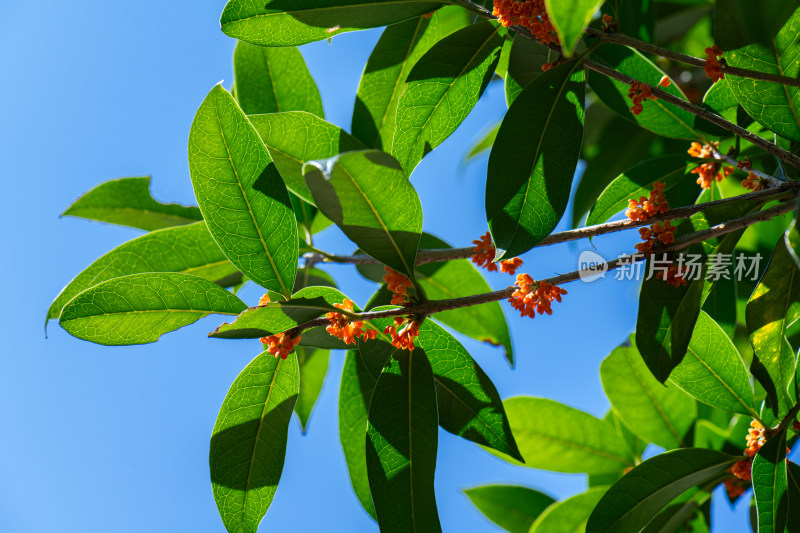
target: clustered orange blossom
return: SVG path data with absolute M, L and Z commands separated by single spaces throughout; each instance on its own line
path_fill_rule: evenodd
M 393 293 L 391 304 L 396 305 L 404 305 L 410 301 L 406 290 L 414 286 L 408 277 L 394 270 L 387 266 L 385 269 L 386 274 L 383 276 L 383 280 L 386 282 L 388 290 Z
M 684 277 L 686 273 L 686 269 L 684 267 L 673 264 L 668 267 L 667 271 L 661 270 L 656 275 L 657 279 L 663 279 L 666 283 L 675 287 L 682 285 L 686 286 L 686 281 Z
M 285 360 L 299 343 L 301 339 L 300 335 L 293 337 L 286 332 L 260 338 L 260 343 L 268 345 L 268 350 L 271 354 L 284 360 Z
M 642 102 L 648 99 L 653 100 L 657 100 L 656 96 L 652 94 L 650 85 L 644 82 L 634 81 L 629 90 L 628 97 L 632 99 L 633 104 L 630 110 L 634 115 L 639 115 L 643 110 Z
M 725 79 L 725 76 L 721 64 L 717 56 L 722 56 L 723 52 L 715 45 L 711 47 L 707 47 L 705 51 L 707 55 L 706 62 L 704 69 L 707 77 L 711 79 L 715 83 L 721 79 Z
M 552 314 L 551 303 L 554 300 L 561 302 L 561 295 L 567 294 L 567 291 L 558 286 L 554 286 L 545 281 L 535 282 L 527 273 L 517 275 L 515 286 L 517 287 L 508 301 L 514 309 L 520 311 L 521 316 L 535 317 L 537 312 L 540 314 L 547 313 L 548 315 Z
M 709 188 L 715 179 L 717 181 L 722 181 L 723 177 L 731 175 L 734 171 L 734 167 L 722 165 L 720 161 L 714 161 L 702 164 L 691 171 L 699 176 L 696 182 L 704 189 Z M 708 145 L 702 145 L 696 142 L 692 142 L 688 154 L 693 157 L 702 158 L 708 158 L 713 157 L 714 153 L 718 150 L 718 141 Z
M 635 221 L 644 221 L 657 214 L 661 213 L 665 213 L 670 209 L 664 193 L 665 187 L 665 183 L 661 182 L 655 182 L 648 198 L 641 195 L 638 201 L 631 199 L 629 201 L 628 208 L 625 213 L 628 218 Z
M 270 298 L 268 294 L 264 294 L 259 300 L 258 307 L 262 307 L 268 305 L 270 302 Z
M 730 469 L 731 473 L 740 479 L 748 481 L 751 480 L 752 460 L 766 441 L 765 432 L 765 428 L 758 421 L 753 420 L 750 425 L 746 439 L 747 447 L 744 452 L 747 458 L 734 464 Z
M 391 336 L 391 343 L 395 348 L 411 351 L 415 350 L 414 338 L 419 337 L 420 320 L 410 317 L 394 317 L 395 325 L 386 326 L 383 333 Z
M 651 254 L 654 247 L 658 244 L 668 245 L 674 242 L 674 232 L 676 229 L 668 220 L 663 223 L 659 222 L 652 224 L 649 228 L 645 227 L 639 229 L 640 235 L 644 242 L 636 244 L 635 247 L 639 252 L 647 255 Z
M 370 328 L 364 329 L 364 321 L 357 321 L 351 322 L 350 319 L 343 314 L 338 312 L 330 312 L 326 314 L 329 324 L 326 328 L 329 334 L 341 340 L 346 344 L 355 344 L 357 338 L 362 337 L 366 340 L 375 339 L 378 331 Z M 353 311 L 354 302 L 346 298 L 342 304 L 332 304 L 336 307 L 348 311 Z
M 614 19 L 611 15 L 605 14 L 602 17 L 602 28 L 604 32 L 609 33 L 616 33 L 618 29 L 618 26 Z
M 560 44 L 555 30 L 547 14 L 545 7 L 545 0 L 494 0 L 492 13 L 504 27 L 520 26 L 528 29 L 534 37 L 543 44 Z
M 495 272 L 499 269 L 494 261 L 496 250 L 491 240 L 490 232 L 486 232 L 488 233 L 473 241 L 474 247 L 471 259 L 477 266 L 482 267 L 491 272 Z M 518 256 L 511 259 L 500 261 L 500 271 L 515 276 L 516 270 L 524 263 Z

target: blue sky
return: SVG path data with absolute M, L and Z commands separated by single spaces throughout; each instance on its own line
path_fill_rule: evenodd
M 141 232 L 58 216 L 76 197 L 99 183 L 116 177 L 151 175 L 155 198 L 194 204 L 185 147 L 194 112 L 214 83 L 231 80 L 234 42 L 217 27 L 224 0 L 110 2 L 85 1 L 0 2 L 0 60 L 6 76 L 0 90 L 3 107 L 0 141 L 0 171 L 4 185 L 2 277 L 5 281 L 2 316 L 5 332 L 0 359 L 0 530 L 11 532 L 222 532 L 208 478 L 208 443 L 216 415 L 231 381 L 259 351 L 258 342 L 209 340 L 205 336 L 219 321 L 212 317 L 163 338 L 158 344 L 119 348 L 100 347 L 70 337 L 52 322 L 45 340 L 43 321 L 48 304 L 68 281 L 101 254 Z M 601 360 L 630 333 L 635 324 L 637 286 L 609 278 L 590 284 L 573 283 L 552 316 L 521 320 L 506 309 L 519 362 L 512 372 L 497 349 L 461 338 L 504 397 L 526 395 L 553 398 L 602 417 L 608 407 L 597 372 Z M 350 490 L 336 423 L 338 381 L 344 353 L 333 353 L 326 383 L 305 437 L 293 419 L 283 477 L 262 529 L 300 532 L 377 530 Z M 476 137 L 501 117 L 505 109 L 502 86 L 495 82 L 462 127 L 419 166 L 411 179 L 422 199 L 425 229 L 460 247 L 486 231 L 483 204 L 486 157 L 464 166 L 461 157 Z M 436 488 L 444 531 L 496 531 L 468 502 L 461 489 L 489 483 L 527 484 L 561 498 L 584 490 L 585 476 L 554 474 L 508 465 L 471 444 L 440 430 Z M 301 48 L 320 88 L 328 120 L 348 130 L 360 72 L 381 30 L 371 30 Z M 526 271 L 539 278 L 574 270 L 586 242 L 538 249 L 523 256 Z M 329 266 L 343 291 L 364 304 L 374 288 L 347 266 Z M 595 239 L 600 253 L 613 257 L 629 248 L 637 237 L 630 233 Z M 317 246 L 333 252 L 348 252 L 355 248 L 334 229 L 321 233 Z M 715 531 L 733 531 L 727 502 L 714 504 Z M 508 277 L 490 274 L 490 283 L 498 288 L 508 285 Z M 243 297 L 254 304 L 260 293 L 252 286 Z M 747 508 L 740 505 L 735 523 L 744 524 Z

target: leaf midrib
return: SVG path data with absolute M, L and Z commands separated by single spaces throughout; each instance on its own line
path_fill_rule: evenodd
M 221 121 L 217 97 L 214 98 L 215 115 L 222 140 L 225 147 L 228 160 L 236 178 L 236 183 L 241 193 L 241 196 L 247 207 L 247 211 L 250 216 L 268 260 L 272 268 L 273 272 L 281 287 L 282 291 L 285 296 L 290 296 L 290 292 L 287 288 L 277 267 L 270 251 L 262 234 L 261 229 L 256 220 L 250 201 L 245 192 L 240 179 L 238 170 L 232 159 L 230 148 Z
M 731 395 L 745 408 L 752 418 L 758 418 L 757 414 L 751 405 L 747 405 L 739 394 L 722 379 L 714 370 L 714 369 L 703 360 L 691 346 L 691 343 L 687 349 L 687 352 L 694 356 L 720 384 L 722 384 L 724 388 L 728 390 Z
M 536 432 L 526 429 L 520 428 L 512 429 L 512 434 L 524 434 L 536 438 L 544 438 L 550 441 L 554 441 L 560 444 L 600 457 L 612 460 L 626 466 L 633 466 L 633 463 L 624 457 L 615 455 L 604 450 L 564 439 L 553 435 Z

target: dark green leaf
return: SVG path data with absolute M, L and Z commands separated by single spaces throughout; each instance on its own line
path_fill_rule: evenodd
M 753 459 L 752 470 L 752 482 L 758 514 L 758 533 L 783 533 L 787 522 L 788 501 L 789 499 L 788 492 L 786 456 L 786 433 L 782 431 L 777 435 L 773 436 L 761 448 Z
M 614 472 L 633 465 L 633 458 L 630 450 L 620 446 L 619 439 L 613 426 L 589 414 L 548 399 L 527 397 L 519 397 L 505 400 L 504 404 L 512 432 L 528 467 L 567 473 L 601 473 Z M 511 463 L 520 464 L 510 459 Z
M 714 14 L 713 37 L 714 43 L 724 50 L 732 50 L 753 43 L 761 43 L 771 47 L 774 38 L 800 4 L 797 0 L 761 0 L 755 10 L 752 1 L 746 0 L 716 0 L 716 6 Z
M 557 33 L 563 52 L 566 57 L 572 56 L 575 46 L 592 17 L 602 4 L 604 0 L 574 0 L 570 2 L 566 2 L 559 0 L 545 0 L 546 11 Z
M 717 451 L 693 448 L 669 451 L 645 461 L 628 472 L 607 491 L 592 513 L 587 524 L 586 533 L 594 533 L 630 531 L 638 531 L 648 523 L 659 511 L 676 497 L 692 487 L 703 483 L 725 472 L 738 458 Z
M 328 368 L 330 352 L 326 350 L 320 350 L 299 346 L 295 349 L 299 366 L 299 376 L 301 385 L 294 409 L 300 421 L 303 433 L 307 431 L 309 417 L 320 393 Z
M 536 41 L 517 33 L 514 37 L 509 56 L 508 71 L 505 77 L 505 84 L 506 100 L 509 107 L 516 98 L 529 83 L 542 74 L 542 65 L 555 60 L 558 56 L 557 53 L 545 47 Z
M 344 152 L 363 149 L 364 147 L 358 140 L 339 128 L 314 115 L 304 112 L 282 112 L 248 117 L 266 146 L 281 176 L 289 189 L 305 201 L 314 204 L 312 194 L 308 189 L 301 168 L 306 161 L 328 159 Z
M 404 89 L 397 106 L 396 128 L 391 150 L 409 176 L 426 154 L 443 142 L 463 121 L 477 102 L 491 78 L 500 55 L 505 29 L 495 22 L 483 21 L 459 30 L 433 45 L 417 62 L 408 75 Z
M 234 52 L 234 72 L 236 83 L 236 98 L 243 111 L 248 115 L 289 111 L 306 111 L 324 119 L 322 102 L 315 82 L 308 70 L 302 55 L 296 47 L 276 47 L 270 48 L 239 42 Z
M 591 209 L 587 218 L 586 225 L 600 224 L 607 221 L 614 215 L 627 208 L 629 199 L 637 200 L 642 196 L 648 197 L 656 181 L 664 182 L 667 190 L 686 180 L 690 172 L 696 165 L 688 162 L 686 156 L 678 155 L 667 155 L 642 162 L 622 173 L 607 186 L 599 196 Z
M 543 493 L 526 487 L 507 485 L 486 485 L 464 490 L 472 503 L 476 507 L 490 520 L 505 530 L 514 533 L 527 533 L 538 516 L 556 500 Z
M 192 275 L 176 273 L 144 273 L 130 275 L 105 281 L 82 292 L 67 303 L 61 312 L 59 323 L 71 335 L 100 344 L 109 345 L 145 344 L 156 341 L 163 334 L 193 323 L 210 314 L 236 315 L 245 309 L 246 305 L 235 296 L 215 283 Z
M 396 350 L 391 359 L 390 365 L 382 371 L 375 386 L 368 417 L 366 454 L 369 483 L 378 522 L 382 530 L 395 532 L 414 531 L 437 532 L 441 531 L 434 491 L 434 479 L 438 438 L 436 391 L 430 363 L 422 350 Z
M 224 400 L 212 434 L 209 461 L 213 493 L 221 517 L 228 531 L 255 533 L 261 520 L 272 502 L 283 468 L 288 435 L 288 427 L 299 389 L 299 372 L 296 356 L 292 353 L 285 361 L 267 352 L 263 352 L 252 361 L 234 381 Z
M 737 311 L 738 291 L 736 279 L 732 277 L 729 279 L 721 278 L 715 283 L 713 288 L 705 302 L 702 309 L 710 316 L 730 339 L 734 338 L 735 330 L 737 323 Z M 716 186 L 709 190 L 717 188 Z
M 798 227 L 798 221 L 796 218 L 784 234 L 784 240 L 788 251 L 794 261 L 796 266 L 800 269 L 800 230 Z
M 218 84 L 208 95 L 198 111 L 191 128 L 189 139 L 189 158 L 191 177 L 196 196 L 210 232 L 225 255 L 249 278 L 263 287 L 289 296 L 294 282 L 298 257 L 298 238 L 296 222 L 287 191 L 258 134 L 229 93 Z
M 352 120 L 351 130 L 354 136 L 361 140 L 367 147 L 390 151 L 395 133 L 397 106 L 408 75 L 414 65 L 442 36 L 440 25 L 440 17 L 452 14 L 439 9 L 431 18 L 421 17 L 387 27 L 373 50 L 367 63 L 359 85 Z M 464 14 L 464 10 L 457 7 L 445 8 L 454 9 Z
M 369 486 L 366 459 L 366 436 L 369 406 L 381 367 L 375 370 L 366 365 L 362 356 L 355 350 L 349 350 L 346 354 L 339 393 L 339 407 L 338 412 L 339 434 L 353 490 L 362 506 L 372 518 L 376 517 Z M 375 343 L 367 343 L 366 346 L 373 347 Z
M 739 103 L 731 90 L 727 79 L 722 79 L 712 85 L 703 97 L 703 107 L 707 108 L 734 124 L 738 123 L 738 117 Z M 716 136 L 727 137 L 731 133 L 703 119 L 698 118 L 695 124 L 696 128 L 700 131 L 706 132 Z
M 800 105 L 800 90 L 796 87 L 787 86 L 775 83 L 729 75 L 725 77 L 733 93 L 746 112 L 758 122 L 787 139 L 800 141 L 800 117 L 797 110 Z M 725 54 L 724 59 L 732 66 L 796 78 L 800 72 L 800 64 L 796 59 L 800 51 L 797 35 L 800 30 L 800 10 L 797 9 L 770 45 L 752 44 Z M 751 14 L 760 11 L 750 8 Z
M 64 212 L 61 216 L 71 216 L 143 229 L 149 231 L 168 227 L 189 224 L 203 219 L 198 207 L 189 207 L 176 204 L 164 204 L 153 199 L 149 191 L 150 177 L 135 177 L 133 178 L 123 178 L 106 182 L 85 193 Z
M 681 364 L 671 372 L 670 381 L 698 400 L 717 408 L 736 413 L 740 413 L 755 418 L 757 414 L 754 408 L 753 395 L 748 372 L 734 344 L 715 321 L 705 313 L 701 311 L 693 332 L 686 356 Z
M 553 230 L 563 214 L 568 201 L 572 182 L 579 156 L 583 131 L 584 99 L 585 87 L 581 59 L 556 66 L 530 82 L 507 111 L 490 156 L 486 187 L 486 210 L 488 223 L 498 251 L 497 259 L 516 256 L 530 249 Z
M 296 293 L 288 301 L 275 301 L 263 306 L 250 308 L 239 315 L 232 324 L 224 323 L 208 336 L 218 338 L 258 338 L 282 332 L 332 311 L 337 311 L 332 304 L 344 302 L 346 296 L 334 288 L 321 286 L 313 286 L 302 289 Z
M 419 345 L 427 356 L 433 371 L 436 388 L 439 418 L 439 424 L 446 430 L 461 437 L 504 453 L 518 460 L 523 460 L 511 431 L 501 399 L 493 383 L 460 343 L 440 326 L 431 320 L 425 320 L 420 327 Z
M 310 162 L 303 167 L 307 184 L 319 209 L 366 253 L 397 271 L 403 273 L 413 280 L 416 254 L 422 226 L 422 209 L 418 195 L 404 174 L 398 162 L 388 154 L 375 150 L 367 150 L 342 154 L 325 162 Z
M 621 346 L 613 351 L 601 364 L 600 374 L 604 390 L 617 417 L 635 434 L 644 440 L 669 449 L 685 446 L 684 436 L 691 426 L 696 416 L 696 408 L 694 400 L 676 387 L 665 387 L 652 376 L 637 350 L 634 346 Z
M 604 487 L 596 487 L 589 490 L 556 503 L 552 505 L 539 516 L 530 529 L 530 533 L 576 533 L 584 530 L 588 518 L 594 508 L 608 489 Z
M 231 37 L 262 46 L 293 46 L 331 38 L 339 33 L 382 26 L 398 22 L 436 10 L 442 4 L 416 0 L 303 0 L 229 0 L 222 14 L 220 22 L 223 32 Z
M 767 390 L 771 388 L 776 391 L 777 409 L 774 414 L 779 418 L 785 415 L 791 406 L 788 387 L 794 376 L 796 359 L 794 351 L 786 338 L 786 328 L 800 317 L 800 271 L 789 252 L 784 240 L 779 239 L 767 268 L 747 303 L 745 314 L 747 327 L 756 358 L 768 373 L 771 383 L 765 383 L 759 379 Z
M 130 274 L 150 272 L 177 272 L 194 275 L 215 282 L 235 281 L 234 276 L 238 271 L 221 252 L 212 238 L 202 221 L 189 225 L 163 229 L 146 234 L 120 245 L 97 259 L 70 282 L 55 299 L 48 310 L 47 319 L 58 318 L 64 305 L 77 294 L 101 282 Z
M 618 24 L 620 32 L 647 42 L 653 42 L 654 38 L 655 14 L 655 0 L 617 0 L 618 5 L 615 11 L 615 18 Z
M 628 95 L 629 85 L 613 80 L 595 72 L 590 72 L 588 78 L 589 84 L 603 102 L 623 117 L 638 124 L 642 127 L 665 137 L 694 140 L 699 137 L 693 126 L 696 118 L 691 113 L 659 99 L 645 102 L 643 112 L 636 116 L 631 113 L 632 102 Z M 592 58 L 602 64 L 656 88 L 665 73 L 649 60 L 637 51 L 625 47 L 605 45 L 590 54 Z M 675 82 L 668 87 L 661 89 L 685 100 L 688 99 Z

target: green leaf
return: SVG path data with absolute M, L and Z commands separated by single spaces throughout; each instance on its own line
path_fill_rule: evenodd
M 193 187 L 210 232 L 225 255 L 249 278 L 263 287 L 289 296 L 294 282 L 298 257 L 298 238 L 296 222 L 288 194 L 258 134 L 229 93 L 218 84 L 208 95 L 196 114 L 189 136 L 189 162 Z
M 505 485 L 487 485 L 463 490 L 472 503 L 476 507 L 491 521 L 510 533 L 528 533 L 530 527 L 539 515 L 555 501 L 552 497 L 536 490 L 521 486 Z
M 728 84 L 739 102 L 748 114 L 760 123 L 783 137 L 800 142 L 800 116 L 797 111 L 800 104 L 800 93 L 798 88 L 754 79 L 727 75 Z M 797 35 L 800 30 L 800 10 L 796 10 L 769 46 L 753 44 L 725 53 L 724 58 L 730 66 L 748 69 L 795 78 L 800 74 L 800 64 L 796 59 L 800 51 L 800 45 L 797 41 Z
M 72 216 L 142 229 L 149 231 L 168 227 L 189 224 L 203 219 L 198 207 L 175 204 L 164 204 L 153 199 L 149 190 L 150 177 L 134 177 L 113 180 L 103 183 L 83 195 L 64 212 L 61 216 Z
M 613 426 L 589 414 L 545 398 L 517 397 L 503 401 L 512 432 L 528 467 L 558 472 L 573 473 L 601 473 L 614 472 L 633 465 L 631 451 L 621 446 Z
M 225 527 L 230 532 L 255 533 L 261 520 L 272 502 L 283 468 L 288 435 L 288 427 L 299 389 L 299 372 L 296 356 L 292 353 L 285 361 L 264 351 L 252 361 L 234 381 L 224 400 L 212 434 L 209 457 L 210 472 L 214 497 Z
M 233 323 L 229 324 L 225 323 L 216 328 L 209 336 L 217 338 L 258 338 L 280 333 L 332 311 L 338 311 L 332 304 L 337 303 L 342 303 L 347 297 L 335 288 L 320 286 L 312 286 L 300 290 L 287 301 L 274 301 L 264 306 L 249 308 L 239 315 Z
M 312 191 L 317 207 L 367 254 L 413 280 L 416 254 L 422 226 L 422 209 L 418 195 L 395 159 L 386 153 L 374 149 L 342 154 L 325 162 L 309 162 L 303 168 L 308 187 Z
M 416 531 L 437 532 L 441 531 L 434 491 L 434 480 L 438 435 L 436 400 L 433 372 L 426 356 L 421 350 L 397 350 L 392 356 L 390 363 L 381 373 L 375 386 L 368 417 L 366 454 L 369 483 L 379 526 L 385 531 Z
M 682 493 L 723 473 L 735 462 L 740 459 L 717 451 L 694 448 L 688 448 L 669 451 L 648 459 L 628 472 L 607 491 L 593 511 L 587 524 L 586 533 L 597 533 L 617 531 L 638 531 L 648 523 L 661 509 Z
M 558 57 L 557 53 L 535 41 L 517 33 L 514 37 L 509 55 L 508 66 L 508 71 L 505 78 L 506 101 L 509 107 L 527 85 L 542 74 L 542 65 L 554 60 Z
M 309 417 L 320 393 L 328 368 L 330 352 L 326 350 L 320 350 L 299 346 L 295 348 L 299 367 L 299 377 L 301 385 L 294 409 L 300 421 L 303 433 L 307 431 Z
M 545 0 L 546 11 L 558 35 L 562 50 L 566 57 L 571 57 L 576 46 L 593 15 L 603 4 L 603 0 L 574 0 L 570 2 L 565 2 L 558 0 Z
M 716 408 L 757 418 L 757 413 L 754 408 L 753 395 L 749 374 L 742 359 L 733 343 L 716 322 L 701 310 L 693 332 L 686 356 L 681 364 L 671 372 L 670 381 L 698 400 Z
M 738 117 L 739 103 L 731 90 L 727 79 L 722 79 L 713 84 L 708 90 L 703 98 L 703 107 L 707 108 L 729 121 L 735 124 L 739 122 Z M 732 135 L 728 131 L 703 119 L 698 117 L 695 124 L 696 128 L 700 131 L 706 132 L 719 137 L 726 137 Z
M 615 17 L 619 26 L 620 32 L 647 42 L 653 42 L 655 21 L 655 0 L 617 0 L 617 7 L 615 11 Z
M 156 341 L 163 334 L 193 323 L 210 314 L 236 315 L 245 309 L 246 305 L 235 296 L 215 283 L 188 274 L 172 273 L 144 273 L 130 275 L 105 281 L 82 292 L 67 303 L 61 312 L 59 323 L 71 335 L 100 344 L 115 345 L 143 344 Z
M 344 454 L 352 487 L 361 505 L 372 518 L 376 518 L 368 481 L 366 458 L 366 436 L 369 406 L 384 358 L 376 369 L 365 364 L 365 358 L 356 350 L 347 350 L 339 392 L 339 404 L 338 415 L 340 440 Z M 375 346 L 374 341 L 365 345 L 371 348 Z
M 189 274 L 227 285 L 230 282 L 238 281 L 238 270 L 229 262 L 216 245 L 202 221 L 189 225 L 163 229 L 146 234 L 125 243 L 113 249 L 96 260 L 73 279 L 59 294 L 50 306 L 47 313 L 47 319 L 58 318 L 64 305 L 75 296 L 81 292 L 104 281 L 131 274 L 151 272 L 176 272 Z
M 539 516 L 530 529 L 530 533 L 575 533 L 583 531 L 590 514 L 607 490 L 607 487 L 597 487 L 555 503 Z
M 425 320 L 420 327 L 419 344 L 428 358 L 434 375 L 437 397 L 439 424 L 446 430 L 463 438 L 494 449 L 521 461 L 522 457 L 512 434 L 502 401 L 493 383 L 462 345 L 451 335 L 432 320 Z
M 741 229 L 722 236 L 704 241 L 701 245 L 688 248 L 688 254 L 700 254 L 699 271 L 687 272 L 687 285 L 676 287 L 668 285 L 654 275 L 642 283 L 636 333 L 637 347 L 654 376 L 663 383 L 669 376 L 671 371 L 684 359 L 701 306 L 715 285 L 714 278 L 706 279 L 707 267 L 706 258 L 716 254 L 730 254 L 741 236 Z M 717 205 L 691 216 L 688 222 L 681 223 L 676 234 L 676 239 L 691 232 L 703 230 L 720 223 L 738 218 L 759 209 L 763 202 L 744 200 Z M 647 261 L 649 268 L 652 258 Z M 685 256 L 686 265 L 689 258 Z
M 800 269 L 800 231 L 798 228 L 798 221 L 796 218 L 784 234 L 784 240 L 788 251 L 794 261 L 796 266 Z
M 276 47 L 270 48 L 239 42 L 234 50 L 234 71 L 237 92 L 236 98 L 243 111 L 248 115 L 289 111 L 306 111 L 324 119 L 323 105 L 317 86 L 307 67 L 302 55 L 296 47 Z
M 732 50 L 753 43 L 761 43 L 770 47 L 774 38 L 800 4 L 797 0 L 761 0 L 756 9 L 750 0 L 716 0 L 716 6 L 714 14 L 713 36 L 714 42 L 723 50 Z
M 584 98 L 585 85 L 581 59 L 554 67 L 531 82 L 516 99 L 507 112 L 490 155 L 486 187 L 486 210 L 489 227 L 498 250 L 497 259 L 516 256 L 530 249 L 554 229 L 564 212 L 569 198 L 572 181 L 579 157 L 583 132 Z
M 431 18 L 421 17 L 390 26 L 385 29 L 370 56 L 359 84 L 352 120 L 351 130 L 354 136 L 362 141 L 368 147 L 390 151 L 395 133 L 397 106 L 408 75 L 412 68 L 440 37 L 440 9 Z
M 765 369 L 771 382 L 766 384 L 760 379 L 767 390 L 774 386 L 777 403 L 776 417 L 783 417 L 792 405 L 787 388 L 794 377 L 796 360 L 794 352 L 786 337 L 786 328 L 800 317 L 800 271 L 789 252 L 784 240 L 780 239 L 776 245 L 767 268 L 747 303 L 745 314 L 747 328 L 756 358 Z
M 787 461 L 787 472 L 788 496 L 789 502 L 787 522 L 787 528 L 789 533 L 797 533 L 800 529 L 800 467 L 795 462 Z
M 465 156 L 465 162 L 467 162 L 490 149 L 493 145 L 500 127 L 500 124 L 498 123 L 482 136 L 478 141 L 474 143 Z
M 630 86 L 595 72 L 590 72 L 588 76 L 589 85 L 603 102 L 623 117 L 657 134 L 670 138 L 694 140 L 701 136 L 694 129 L 695 116 L 690 113 L 660 99 L 644 102 L 644 112 L 638 115 L 633 115 L 630 110 L 632 103 L 631 99 L 627 96 Z M 659 82 L 665 73 L 639 52 L 626 47 L 605 45 L 591 53 L 591 58 L 604 65 L 654 87 L 658 86 Z M 675 82 L 668 87 L 661 89 L 685 100 L 688 99 Z
M 315 205 L 313 197 L 306 184 L 302 170 L 303 164 L 308 161 L 328 159 L 344 152 L 364 149 L 363 145 L 354 137 L 319 117 L 305 112 L 282 112 L 248 117 L 266 146 L 272 159 L 287 187 L 294 193 L 305 201 Z
M 443 142 L 463 121 L 475 105 L 490 81 L 499 58 L 505 29 L 495 22 L 483 21 L 459 30 L 438 42 L 419 59 L 408 75 L 403 92 L 398 102 L 395 134 L 392 142 L 391 151 L 409 176 L 426 154 Z
M 675 387 L 665 387 L 654 378 L 634 346 L 621 346 L 613 351 L 601 364 L 600 375 L 604 390 L 616 415 L 629 430 L 644 440 L 669 449 L 685 446 L 684 437 L 696 418 L 696 406 L 694 400 Z
M 767 441 L 753 459 L 752 470 L 752 482 L 758 514 L 758 533 L 783 533 L 786 527 L 789 498 L 788 491 L 786 456 L 786 434 L 784 430 Z
M 738 290 L 736 281 L 733 277 L 729 279 L 720 278 L 715 284 L 704 304 L 703 308 L 729 338 L 733 340 L 738 319 L 737 314 Z M 708 190 L 719 189 L 715 186 Z
M 642 196 L 648 197 L 654 183 L 658 181 L 665 183 L 667 190 L 685 181 L 690 172 L 696 165 L 687 161 L 687 157 L 682 155 L 667 155 L 642 162 L 625 171 L 612 181 L 599 196 L 590 211 L 586 221 L 586 226 L 600 224 L 607 221 L 614 215 L 627 208 L 629 199 L 638 199 Z
M 434 11 L 441 3 L 413 0 L 229 0 L 222 14 L 220 22 L 223 32 L 231 37 L 262 46 L 294 46 L 327 39 L 344 32 L 383 26 L 399 22 Z

